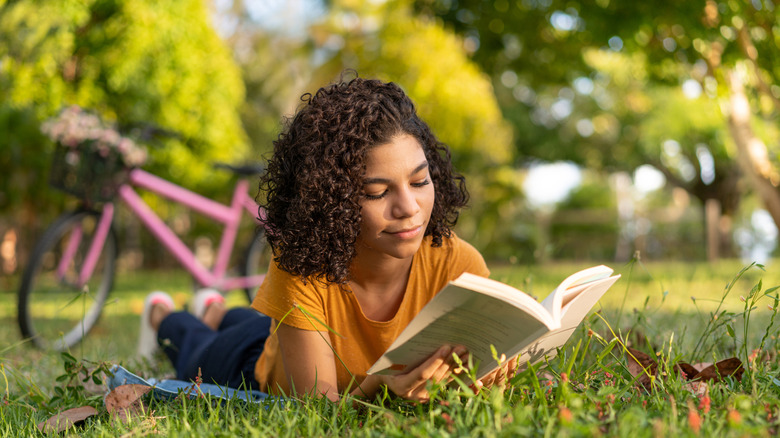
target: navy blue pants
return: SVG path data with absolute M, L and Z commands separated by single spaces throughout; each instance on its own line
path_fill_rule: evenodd
M 263 349 L 264 343 L 270 333 L 270 318 L 246 307 L 228 310 L 217 331 L 211 329 L 191 314 L 186 312 L 175 312 L 170 314 L 161 322 L 158 333 L 158 342 L 175 367 L 178 380 L 195 380 L 199 369 L 203 383 L 211 383 L 236 388 L 259 390 L 259 384 L 254 377 L 255 365 Z

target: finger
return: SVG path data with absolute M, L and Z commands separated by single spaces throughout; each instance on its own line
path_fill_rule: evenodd
M 450 362 L 447 358 L 451 358 L 452 347 L 448 346 L 443 346 L 428 358 L 424 363 L 405 373 L 391 377 L 387 383 L 389 388 L 396 394 L 406 399 L 422 401 L 427 399 L 428 395 L 426 387 L 428 380 L 434 378 L 441 379 L 447 372 L 451 366 Z
M 458 374 L 467 369 L 468 367 L 470 355 L 468 351 L 463 346 L 459 346 L 452 350 L 454 355 L 458 356 L 459 362 L 463 366 L 455 366 L 455 373 Z
M 492 386 L 499 376 L 502 370 L 501 366 L 481 379 L 483 386 L 488 387 Z
M 495 377 L 494 382 L 493 380 L 493 385 L 501 385 L 506 379 L 506 378 L 508 371 L 508 364 L 505 364 L 505 365 L 501 367 Z
M 447 358 L 450 354 L 452 350 L 450 346 L 443 346 L 427 359 L 424 363 L 410 371 L 407 374 L 399 376 L 409 388 L 415 388 L 425 384 L 436 372 L 442 365 L 447 365 Z
M 430 380 L 434 382 L 439 382 L 446 378 L 449 374 L 453 371 L 454 365 L 448 361 L 446 361 L 435 371 Z
M 503 365 L 502 365 L 491 374 L 492 380 L 488 385 L 486 382 L 486 386 L 500 385 L 506 380 L 511 365 L 511 361 L 509 362 L 504 361 Z M 502 358 L 505 360 L 505 357 Z
M 408 399 L 422 403 L 427 403 L 430 399 L 430 395 L 427 390 L 424 389 L 417 391 Z
M 518 360 L 517 356 L 515 356 L 509 361 L 507 371 L 507 378 L 510 379 L 515 376 L 517 369 Z
M 447 379 L 453 371 L 455 365 L 453 364 L 451 360 L 445 360 L 433 373 L 430 378 L 424 381 L 419 381 L 418 386 L 413 390 L 427 393 L 428 387 L 429 382 L 435 383 L 439 383 Z

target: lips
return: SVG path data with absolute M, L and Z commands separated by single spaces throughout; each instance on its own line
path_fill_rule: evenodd
M 412 238 L 417 236 L 422 230 L 422 226 L 416 226 L 412 227 L 403 229 L 395 231 L 388 231 L 387 233 L 396 237 L 404 239 Z

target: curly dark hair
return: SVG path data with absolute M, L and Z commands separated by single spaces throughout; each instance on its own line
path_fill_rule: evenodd
M 342 81 L 319 89 L 314 95 L 304 94 L 301 99 L 303 103 L 294 116 L 286 120 L 283 131 L 274 142 L 273 154 L 260 181 L 260 193 L 265 193 L 265 200 L 259 202 L 265 211 L 261 216 L 278 268 L 303 278 L 344 284 L 350 279 L 349 267 L 356 253 L 356 243 L 360 228 L 366 155 L 372 146 L 388 143 L 396 136 L 404 133 L 414 136 L 422 146 L 429 165 L 429 173 L 435 189 L 434 207 L 425 234 L 432 236 L 432 246 L 441 246 L 443 237 L 451 237 L 451 228 L 457 221 L 460 209 L 466 205 L 469 198 L 464 178 L 454 171 L 448 147 L 437 140 L 426 123 L 418 117 L 413 102 L 397 84 L 354 77 L 348 82 Z

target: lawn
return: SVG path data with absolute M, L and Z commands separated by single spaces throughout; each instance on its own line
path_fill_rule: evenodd
M 21 341 L 16 326 L 15 282 L 7 281 L 0 293 L 0 421 L 0 435 L 35 433 L 35 424 L 62 409 L 86 405 L 96 406 L 100 413 L 88 420 L 79 433 L 90 436 L 161 433 L 165 435 L 266 435 L 277 436 L 342 435 L 552 435 L 559 436 L 598 435 L 621 436 L 697 435 L 775 435 L 780 424 L 780 369 L 777 363 L 777 324 L 767 332 L 775 303 L 762 293 L 780 283 L 780 274 L 769 267 L 764 271 L 754 267 L 746 271 L 721 302 L 727 287 L 744 266 L 739 262 L 727 261 L 716 263 L 654 263 L 610 264 L 624 277 L 612 288 L 560 353 L 546 368 L 519 373 L 506 388 L 474 394 L 466 385 L 435 389 L 435 396 L 429 404 L 414 405 L 388 397 L 376 401 L 334 404 L 315 400 L 251 405 L 233 401 L 223 405 L 206 399 L 162 401 L 147 400 L 147 413 L 125 423 L 113 421 L 102 407 L 102 388 L 92 384 L 75 384 L 67 387 L 56 378 L 66 374 L 62 355 L 38 351 Z M 192 280 L 180 273 L 146 272 L 120 273 L 109 303 L 96 329 L 70 353 L 90 368 L 101 362 L 118 363 L 141 375 L 167 377 L 173 370 L 163 359 L 144 364 L 132 359 L 144 295 L 155 288 L 169 291 L 180 306 L 188 301 Z M 541 299 L 565 276 L 592 263 L 558 263 L 542 266 L 492 266 L 492 277 L 513 285 Z M 677 376 L 672 365 L 678 362 L 716 362 L 736 355 L 748 367 L 740 382 L 730 377 L 721 383 L 694 386 Z M 668 367 L 661 369 L 668 377 L 656 379 L 648 391 L 640 384 L 628 364 L 623 344 L 647 353 Z M 245 304 L 245 298 L 238 292 L 228 298 L 233 305 Z M 745 312 L 746 306 L 758 299 L 753 311 Z M 760 282 L 762 291 L 750 294 Z M 718 319 L 710 316 L 719 307 Z M 763 351 L 754 352 L 763 340 Z

